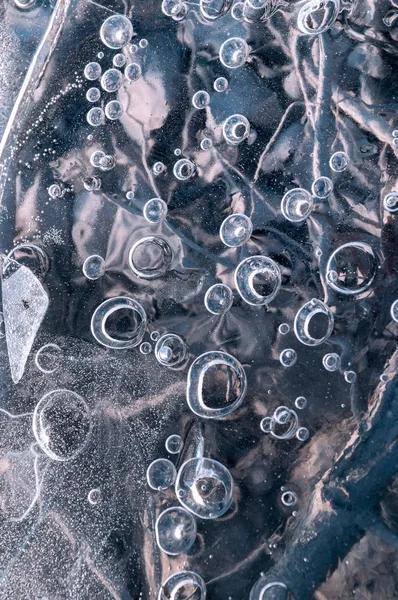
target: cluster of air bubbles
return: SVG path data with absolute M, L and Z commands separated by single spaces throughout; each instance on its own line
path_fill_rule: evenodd
M 260 427 L 263 432 L 268 434 L 269 432 L 275 439 L 292 439 L 304 427 L 299 429 L 299 421 L 297 413 L 293 410 L 285 406 L 278 406 L 271 417 L 266 417 L 261 420 Z
M 187 552 L 195 542 L 197 529 L 195 520 L 191 513 L 184 508 L 178 507 L 172 507 L 161 513 L 156 521 L 155 528 L 156 541 L 159 548 L 168 555 L 176 556 Z
M 166 450 L 171 454 L 178 454 L 180 453 L 182 449 L 184 444 L 182 439 L 179 435 L 175 434 L 169 436 L 166 440 L 165 445 Z
M 139 348 L 140 352 L 144 355 L 147 355 L 151 353 L 152 351 L 152 345 L 148 342 L 142 342 Z
M 101 256 L 97 255 L 92 255 L 87 257 L 83 264 L 83 268 L 82 268 L 84 276 L 88 279 L 93 280 L 99 279 L 101 277 L 105 274 L 105 261 Z
M 142 71 L 141 66 L 137 63 L 130 63 L 125 67 L 124 74 L 126 78 L 129 82 L 133 82 L 138 80 L 142 75 Z
M 41 347 L 37 352 L 35 356 L 35 364 L 40 371 L 46 374 L 50 374 L 57 370 L 60 366 L 63 356 L 63 351 L 58 345 L 53 343 L 49 343 Z
M 96 177 L 88 177 L 83 180 L 83 185 L 86 191 L 98 191 L 101 187 L 102 183 L 100 178 Z
M 158 600 L 176 600 L 180 599 L 205 600 L 206 598 L 206 585 L 202 578 L 196 573 L 189 571 L 179 571 L 168 578 L 163 582 L 159 591 L 159 595 Z
M 398 322 L 398 299 L 394 301 L 391 306 L 390 312 L 392 319 L 396 322 Z
M 183 362 L 187 354 L 187 346 L 181 337 L 175 334 L 168 333 L 161 336 L 158 340 L 155 347 L 155 356 L 159 363 L 167 367 L 175 367 Z
M 154 164 L 152 168 L 153 172 L 155 175 L 159 175 L 165 171 L 166 170 L 166 166 L 161 162 L 159 161 L 155 163 Z
M 292 491 L 284 491 L 281 495 L 281 501 L 284 506 L 289 507 L 294 506 L 296 503 L 297 499 L 295 493 Z
M 94 103 L 99 101 L 101 96 L 101 94 L 100 90 L 96 87 L 90 87 L 86 93 L 86 98 L 90 103 Z
M 84 70 L 84 74 L 85 78 L 91 81 L 97 80 L 101 75 L 102 71 L 102 68 L 100 64 L 96 62 L 90 62 L 85 66 Z
M 289 333 L 290 331 L 290 326 L 286 323 L 281 323 L 278 328 L 278 330 L 281 335 L 285 335 Z
M 96 127 L 104 124 L 105 120 L 105 114 L 102 108 L 100 107 L 92 107 L 88 112 L 86 117 L 88 122 L 91 126 Z
M 184 19 L 188 11 L 188 3 L 182 0 L 163 0 L 161 7 L 164 14 L 169 17 L 176 21 L 180 21 Z
M 340 11 L 340 0 L 308 0 L 300 9 L 298 14 L 297 23 L 298 28 L 303 34 L 310 35 L 318 35 L 323 33 L 332 27 Z
M 300 410 L 303 410 L 307 405 L 307 400 L 304 396 L 300 396 L 295 399 L 295 407 Z
M 112 49 L 120 49 L 130 42 L 133 34 L 133 28 L 131 23 L 125 16 L 117 14 L 119 15 L 113 15 L 107 18 L 103 23 L 101 27 L 100 34 L 101 41 L 108 47 Z
M 205 151 L 209 150 L 213 147 L 213 143 L 211 139 L 209 138 L 205 138 L 201 141 L 200 145 L 201 149 Z
M 323 199 L 327 198 L 331 194 L 333 190 L 333 183 L 328 177 L 322 176 L 314 180 L 311 190 L 313 195 L 318 198 Z
M 335 353 L 328 353 L 323 356 L 322 362 L 325 369 L 330 372 L 333 372 L 339 369 L 341 365 L 341 359 L 339 355 Z
M 356 382 L 357 376 L 355 372 L 351 370 L 346 370 L 344 373 L 344 378 L 346 382 L 351 384 Z
M 348 167 L 349 159 L 346 153 L 342 151 L 339 151 L 334 153 L 331 157 L 329 161 L 330 168 L 335 172 L 341 172 L 345 171 Z
M 144 218 L 150 223 L 159 223 L 165 219 L 167 215 L 168 209 L 166 202 L 159 198 L 151 198 L 145 205 L 143 211 Z
M 281 364 L 285 367 L 291 367 L 296 363 L 297 359 L 297 354 L 295 350 L 290 348 L 282 350 L 282 351 L 279 358 Z
M 114 157 L 113 155 L 109 155 L 104 154 L 102 155 L 99 161 L 99 168 L 104 172 L 112 170 L 115 166 L 116 162 Z
M 174 176 L 179 180 L 184 181 L 192 178 L 196 171 L 195 164 L 191 161 L 187 159 L 180 159 L 174 164 L 173 171 Z
M 231 289 L 227 285 L 223 284 L 215 284 L 208 289 L 205 295 L 204 301 L 206 309 L 212 314 L 217 315 L 224 314 L 229 311 L 233 303 L 233 294 Z
M 250 52 L 250 49 L 245 40 L 237 37 L 233 37 L 226 40 L 222 45 L 219 52 L 219 57 L 222 64 L 226 67 L 231 69 L 235 69 L 243 66 L 246 62 Z
M 113 58 L 112 62 L 115 67 L 120 68 L 124 66 L 126 62 L 126 60 L 125 56 L 121 53 L 117 53 Z
M 273 300 L 279 291 L 281 284 L 281 272 L 279 266 L 271 258 L 260 255 L 246 258 L 238 265 L 235 271 L 234 277 L 237 290 L 244 301 L 253 306 L 260 306 L 268 304 Z
M 233 247 L 238 247 L 244 245 L 250 238 L 253 228 L 252 223 L 250 218 L 243 214 L 236 214 L 229 215 L 222 223 L 220 229 L 220 236 L 221 240 L 226 246 Z
M 281 203 L 281 210 L 284 217 L 291 222 L 300 222 L 306 219 L 310 214 L 312 212 L 314 203 L 311 195 L 307 190 L 300 188 L 295 188 L 288 191 L 283 197 Z
M 52 199 L 64 197 L 65 191 L 61 186 L 60 184 L 51 184 L 48 189 L 48 193 L 49 195 Z
M 197 109 L 203 109 L 207 107 L 210 103 L 210 96 L 207 91 L 203 90 L 201 90 L 196 92 L 193 96 L 192 101 L 192 105 Z
M 234 114 L 229 117 L 224 121 L 223 126 L 223 134 L 225 141 L 229 144 L 234 145 L 238 145 L 248 137 L 250 133 L 250 124 L 247 118 L 240 114 Z
M 160 458 L 153 461 L 149 466 L 146 473 L 147 482 L 150 487 L 155 490 L 166 490 L 174 484 L 177 475 L 176 470 L 172 462 L 167 459 Z
M 101 86 L 104 91 L 111 93 L 115 92 L 119 90 L 123 82 L 122 74 L 118 69 L 112 68 L 104 72 L 101 78 Z
M 228 81 L 225 77 L 221 76 L 221 77 L 216 78 L 213 84 L 213 87 L 216 92 L 223 92 L 227 91 L 228 87 L 229 86 Z
M 165 239 L 159 236 L 147 236 L 134 243 L 129 252 L 129 263 L 130 267 L 136 276 L 145 279 L 151 279 L 163 276 L 169 269 L 172 263 L 173 255 L 171 247 Z
M 94 506 L 99 504 L 100 503 L 102 498 L 101 495 L 101 490 L 98 488 L 93 488 L 88 494 L 87 499 L 90 504 Z
M 232 504 L 233 492 L 234 487 L 232 477 L 230 473 L 226 467 L 217 461 L 207 458 L 193 458 L 185 462 L 179 470 L 175 485 L 176 494 L 179 501 L 186 510 L 203 519 L 215 519 L 225 514 Z
M 390 212 L 394 212 L 398 211 L 398 193 L 396 192 L 391 192 L 384 197 L 383 204 L 385 209 Z

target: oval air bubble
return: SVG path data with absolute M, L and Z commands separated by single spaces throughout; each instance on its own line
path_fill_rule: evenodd
M 179 365 L 184 361 L 187 353 L 187 347 L 182 338 L 175 334 L 168 333 L 160 337 L 157 342 L 155 348 L 155 354 L 156 358 L 163 366 L 172 367 Z
M 295 505 L 297 499 L 295 494 L 291 491 L 286 491 L 282 493 L 281 497 L 281 501 L 283 505 L 289 507 Z
M 191 161 L 187 159 L 180 159 L 174 164 L 173 171 L 174 176 L 178 179 L 182 181 L 188 180 L 190 178 L 195 174 L 196 170 L 195 164 Z
M 91 321 L 91 331 L 96 341 L 104 346 L 114 349 L 124 349 L 133 347 L 139 345 L 144 337 L 147 321 L 146 313 L 141 305 L 135 300 L 129 297 L 121 296 L 105 300 L 94 312 Z
M 357 378 L 357 376 L 355 372 L 350 370 L 348 370 L 344 372 L 344 377 L 346 382 L 351 384 L 355 382 Z
M 34 412 L 32 426 L 34 435 L 40 447 L 52 460 L 61 461 L 68 461 L 74 459 L 84 448 L 88 442 L 92 428 L 90 411 L 86 402 L 77 393 L 64 389 L 58 389 L 50 392 L 43 396 L 36 406 Z
M 197 531 L 196 522 L 192 514 L 182 507 L 172 507 L 161 513 L 156 521 L 155 528 L 156 539 L 158 547 L 164 552 L 169 555 L 175 556 L 186 552 L 191 548 L 195 541 Z
M 112 15 L 105 20 L 101 26 L 100 35 L 101 41 L 108 47 L 112 49 L 120 49 L 129 42 L 133 34 L 133 27 L 130 21 L 124 15 Z
M 297 360 L 297 354 L 295 350 L 290 348 L 286 349 L 284 349 L 280 354 L 280 360 L 281 364 L 285 367 L 293 367 Z
M 326 370 L 330 372 L 333 372 L 339 369 L 341 365 L 341 359 L 339 355 L 335 353 L 327 353 L 329 354 L 325 354 L 322 360 L 323 365 Z
M 126 78 L 129 82 L 133 82 L 139 79 L 142 75 L 142 70 L 139 64 L 135 63 L 129 63 L 125 68 L 124 73 Z
M 215 20 L 226 14 L 229 10 L 232 4 L 233 0 L 200 0 L 200 10 L 203 16 L 208 20 Z
M 398 211 L 398 193 L 394 192 L 393 192 L 386 195 L 383 202 L 384 208 L 390 212 L 394 212 Z
M 323 199 L 327 198 L 331 194 L 333 190 L 333 182 L 327 177 L 323 176 L 314 180 L 311 190 L 313 195 L 318 198 Z
M 158 600 L 206 600 L 206 587 L 205 583 L 201 577 L 195 573 L 190 571 L 179 571 L 168 578 L 162 585 L 159 591 Z
M 167 451 L 171 454 L 178 454 L 180 453 L 182 449 L 184 444 L 182 439 L 179 435 L 173 434 L 167 438 L 165 445 Z
M 92 153 L 90 157 L 90 163 L 96 168 L 100 168 L 102 159 L 105 157 L 105 153 L 99 150 L 97 150 Z
M 159 198 L 153 198 L 146 202 L 143 211 L 144 218 L 149 222 L 152 223 L 159 223 L 165 219 L 167 215 L 168 209 L 166 202 Z
M 348 167 L 349 159 L 348 155 L 344 151 L 339 151 L 334 153 L 331 157 L 329 161 L 330 168 L 335 172 L 341 172 L 345 171 Z
M 187 402 L 191 410 L 200 417 L 215 419 L 223 418 L 236 410 L 243 402 L 246 392 L 247 383 L 246 374 L 240 362 L 234 357 L 224 352 L 218 351 L 211 351 L 203 354 L 194 360 L 188 372 L 187 385 Z M 208 406 L 203 399 L 203 385 L 206 372 L 211 368 L 224 366 L 232 370 L 238 381 L 239 387 L 236 391 L 236 397 L 233 402 L 227 404 L 227 405 L 216 408 Z
M 226 67 L 232 69 L 238 68 L 244 65 L 250 53 L 250 49 L 246 42 L 242 38 L 234 37 L 226 40 L 222 45 L 219 52 L 219 57 L 222 64 Z
M 133 272 L 139 277 L 145 279 L 150 279 L 160 277 L 168 271 L 172 262 L 173 255 L 172 250 L 168 242 L 163 238 L 156 236 L 148 236 L 137 241 L 130 250 L 129 255 L 129 265 Z
M 291 222 L 300 222 L 306 219 L 310 214 L 312 212 L 314 203 L 311 195 L 307 190 L 300 188 L 295 188 L 288 191 L 283 197 L 281 203 L 281 210 L 284 217 Z
M 297 20 L 297 25 L 300 31 L 307 35 L 318 35 L 325 32 L 332 27 L 340 11 L 340 0 L 310 0 L 300 8 Z
M 221 240 L 226 246 L 233 247 L 239 247 L 246 243 L 250 238 L 253 228 L 251 219 L 245 215 L 235 213 L 226 218 L 221 225 L 220 230 L 220 236 Z
M 294 331 L 297 338 L 301 343 L 310 346 L 316 346 L 322 343 L 328 339 L 333 331 L 334 323 L 334 317 L 329 307 L 321 301 L 317 299 L 312 299 L 301 307 L 295 316 L 294 325 Z
M 150 487 L 155 490 L 163 490 L 167 489 L 173 485 L 177 476 L 176 470 L 172 462 L 167 459 L 157 459 L 150 464 L 146 472 L 147 482 Z
M 140 351 L 143 355 L 147 355 L 151 353 L 152 351 L 152 345 L 148 342 L 142 342 L 140 346 Z
M 192 101 L 192 105 L 197 109 L 203 109 L 207 107 L 210 103 L 210 96 L 207 91 L 201 90 L 197 92 L 193 95 Z
M 296 434 L 298 427 L 298 422 L 299 424 L 297 413 L 293 410 L 283 407 L 285 411 L 289 411 L 289 418 L 283 423 L 278 423 L 275 417 L 275 412 L 272 417 L 270 425 L 270 432 L 273 437 L 277 439 L 291 439 Z
M 105 91 L 110 93 L 115 92 L 120 88 L 123 82 L 122 76 L 121 72 L 117 69 L 111 68 L 104 72 L 101 78 L 101 86 Z
M 35 363 L 38 369 L 42 372 L 48 374 L 52 373 L 58 369 L 61 363 L 63 356 L 63 352 L 58 345 L 53 343 L 49 343 L 41 347 L 37 352 L 35 356 Z
M 84 262 L 82 267 L 83 273 L 87 279 L 94 280 L 98 279 L 105 274 L 105 261 L 101 256 L 97 255 L 92 255 L 87 258 Z
M 243 260 L 238 266 L 235 272 L 235 284 L 239 293 L 244 301 L 251 305 L 256 306 L 266 305 L 272 301 L 278 293 L 281 286 L 281 273 L 279 267 L 273 260 L 268 257 L 262 256 L 254 256 Z M 262 292 L 261 294 L 256 290 L 256 286 Z
M 231 12 L 231 16 L 236 20 L 243 20 L 244 16 L 245 7 L 245 3 L 243 2 L 238 2 L 233 5 Z
M 333 271 L 336 275 L 326 277 L 327 284 L 334 290 L 346 295 L 354 295 L 364 292 L 372 283 L 376 275 L 377 261 L 376 256 L 372 248 L 367 244 L 360 242 L 353 242 L 344 244 L 335 250 L 329 259 L 326 268 L 327 275 Z
M 87 498 L 89 503 L 94 506 L 100 503 L 102 498 L 101 496 L 101 492 L 99 488 L 96 488 L 89 491 Z
M 226 119 L 223 125 L 223 135 L 226 142 L 232 145 L 238 145 L 249 136 L 250 132 L 250 124 L 247 118 L 240 114 L 234 114 Z
M 175 486 L 176 494 L 181 504 L 190 512 L 203 519 L 214 519 L 223 515 L 230 507 L 232 503 L 233 491 L 233 481 L 230 473 L 220 462 L 206 458 L 192 458 L 184 463 L 181 467 L 178 473 Z
M 204 302 L 206 308 L 211 314 L 217 315 L 224 314 L 229 311 L 233 303 L 233 294 L 231 289 L 227 285 L 221 284 L 215 284 L 208 289 L 205 295 Z
M 390 310 L 390 312 L 392 319 L 396 322 L 398 322 L 398 299 L 392 303 Z

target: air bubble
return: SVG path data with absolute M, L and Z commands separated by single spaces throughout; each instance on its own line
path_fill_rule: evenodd
M 206 586 L 202 578 L 194 572 L 188 571 L 179 571 L 168 578 L 162 585 L 159 591 L 158 600 L 178 600 L 179 598 L 189 600 L 206 600 Z
M 94 505 L 98 505 L 101 501 L 101 492 L 99 488 L 91 489 L 87 497 L 89 503 L 94 506 Z
M 144 38 L 142 39 L 141 39 L 139 43 L 139 47 L 143 49 L 147 47 L 148 45 L 148 40 Z
M 201 149 L 205 151 L 209 150 L 213 147 L 213 143 L 211 139 L 209 138 L 205 138 L 201 141 L 200 145 Z
M 102 70 L 102 68 L 100 64 L 96 62 L 90 62 L 85 66 L 84 73 L 85 78 L 91 81 L 93 81 L 97 79 L 101 76 Z
M 168 333 L 161 336 L 158 340 L 155 347 L 155 355 L 160 364 L 167 367 L 175 367 L 183 362 L 187 353 L 187 346 L 179 335 Z
M 261 430 L 265 433 L 270 433 L 272 428 L 272 418 L 268 417 L 266 417 L 261 420 L 260 425 Z
M 60 461 L 68 461 L 74 459 L 85 448 L 90 436 L 92 427 L 90 411 L 86 403 L 80 395 L 65 389 L 58 389 L 50 392 L 41 398 L 34 411 L 32 425 L 34 435 L 39 445 L 46 455 L 53 460 Z
M 93 103 L 98 102 L 101 96 L 101 93 L 99 89 L 95 87 L 93 87 L 89 89 L 86 94 L 86 98 L 89 102 Z
M 98 279 L 105 274 L 105 261 L 101 256 L 97 255 L 94 255 L 87 257 L 83 264 L 83 273 L 87 279 L 94 280 Z
M 291 412 L 289 408 L 285 406 L 279 406 L 275 411 L 273 417 L 274 421 L 279 425 L 283 425 L 287 424 L 290 420 L 291 416 Z
M 155 527 L 156 541 L 159 548 L 168 555 L 176 556 L 187 552 L 195 542 L 197 529 L 194 517 L 186 510 L 180 507 L 173 507 L 166 510 L 160 514 L 156 522 Z
M 184 19 L 187 14 L 188 10 L 188 3 L 180 0 L 163 0 L 162 5 L 162 11 L 165 15 L 170 17 L 176 21 L 180 21 Z
M 245 64 L 250 52 L 249 46 L 247 44 L 242 38 L 234 37 L 226 40 L 222 45 L 219 52 L 219 57 L 222 64 L 226 67 L 232 69 L 238 68 Z
M 105 20 L 101 26 L 100 35 L 101 41 L 108 47 L 112 49 L 119 49 L 126 45 L 130 40 L 133 34 L 133 28 L 131 23 L 124 15 L 112 15 Z
M 280 356 L 280 360 L 281 364 L 285 367 L 291 367 L 296 363 L 297 359 L 297 353 L 292 349 L 285 349 L 281 352 Z
M 284 506 L 290 507 L 295 505 L 297 500 L 295 493 L 291 491 L 286 491 L 282 493 L 281 497 L 281 501 Z
M 223 135 L 226 142 L 232 145 L 238 145 L 248 137 L 250 133 L 250 124 L 246 117 L 242 115 L 238 114 L 234 114 L 226 119 L 223 125 Z
M 133 200 L 135 196 L 134 191 L 131 190 L 127 192 L 126 195 L 127 200 L 131 201 Z
M 131 82 L 137 81 L 142 75 L 142 70 L 139 64 L 135 63 L 130 63 L 125 67 L 124 74 L 127 80 Z
M 144 207 L 143 212 L 144 217 L 148 222 L 153 223 L 159 223 L 165 219 L 167 215 L 168 209 L 167 205 L 162 199 L 158 198 L 153 198 L 146 203 Z
M 101 187 L 102 183 L 100 178 L 96 177 L 88 177 L 83 180 L 83 185 L 86 191 L 98 191 Z
M 111 68 L 104 72 L 101 78 L 101 86 L 105 91 L 110 93 L 115 92 L 121 87 L 123 81 L 121 72 L 117 69 Z
M 312 194 L 318 198 L 323 199 L 327 198 L 331 194 L 333 190 L 333 184 L 331 180 L 327 177 L 322 176 L 318 178 L 313 182 L 311 190 L 312 190 Z
M 253 306 L 259 306 L 269 304 L 275 297 L 279 291 L 281 284 L 281 273 L 279 267 L 273 260 L 268 257 L 262 256 L 254 256 L 245 259 L 239 264 L 235 272 L 235 284 L 238 291 L 244 301 Z M 258 288 L 262 293 L 257 292 Z
M 383 204 L 385 209 L 392 213 L 398 211 L 398 193 L 396 192 L 392 192 L 388 194 L 384 197 L 384 199 Z
M 376 257 L 371 247 L 365 243 L 359 242 L 351 242 L 342 245 L 334 251 L 329 259 L 326 267 L 326 271 L 329 275 L 326 279 L 328 285 L 336 291 L 346 295 L 353 295 L 361 293 L 370 287 L 375 277 L 377 264 Z M 332 272 L 336 272 L 337 278 L 331 277 Z
M 114 66 L 117 68 L 120 68 L 124 66 L 126 62 L 126 59 L 124 55 L 120 53 L 119 53 L 114 56 L 112 61 Z
M 239 21 L 244 19 L 245 2 L 238 2 L 233 5 L 233 6 L 231 10 L 231 14 L 234 19 Z
M 48 191 L 50 197 L 53 198 L 53 199 L 62 197 L 64 195 L 64 191 L 59 184 L 53 184 L 49 186 Z
M 303 427 L 302 427 L 297 430 L 296 437 L 299 441 L 306 441 L 309 437 L 309 431 L 307 428 Z
M 157 331 L 153 331 L 150 335 L 150 336 L 153 341 L 157 341 L 159 339 L 160 335 L 161 334 Z
M 253 228 L 250 218 L 242 214 L 232 214 L 225 219 L 221 225 L 220 230 L 220 236 L 221 240 L 226 246 L 233 247 L 238 247 L 244 245 L 250 238 Z
M 207 107 L 210 103 L 210 96 L 207 91 L 201 90 L 194 94 L 192 101 L 193 106 L 197 109 L 203 109 Z
M 322 362 L 325 369 L 330 372 L 333 372 L 339 369 L 341 365 L 341 359 L 339 355 L 335 353 L 329 353 L 323 356 Z
M 171 454 L 176 454 L 180 453 L 183 447 L 183 441 L 181 437 L 179 435 L 173 434 L 167 438 L 165 445 L 167 451 Z
M 123 114 L 123 107 L 121 103 L 117 100 L 113 100 L 109 102 L 108 102 L 105 107 L 105 113 L 106 117 L 110 120 L 116 120 L 120 119 Z
M 301 396 L 300 396 L 295 399 L 295 405 L 297 409 L 302 410 L 307 407 L 307 400 L 305 397 Z
M 115 160 L 114 156 L 110 155 L 108 155 L 102 154 L 104 155 L 100 157 L 99 162 L 99 166 L 102 171 L 106 172 L 112 170 L 115 166 Z
M 321 344 L 329 338 L 333 330 L 334 324 L 334 317 L 329 307 L 323 302 L 318 299 L 312 299 L 301 307 L 295 316 L 294 325 L 294 331 L 297 338 L 301 343 L 310 346 L 316 346 Z
M 229 354 L 219 351 L 211 351 L 203 354 L 194 360 L 189 369 L 187 381 L 187 403 L 191 410 L 200 417 L 214 419 L 222 418 L 230 414 L 240 407 L 245 397 L 247 385 L 246 373 L 238 360 Z M 221 367 L 227 367 L 237 379 L 239 386 L 234 387 L 235 399 L 231 402 L 226 402 L 224 406 L 219 406 L 215 408 L 206 404 L 203 395 L 203 391 L 204 378 L 210 368 L 214 378 Z
M 300 9 L 298 14 L 297 25 L 300 31 L 307 35 L 318 35 L 325 32 L 332 27 L 339 13 L 340 7 L 340 0 L 308 0 Z
M 226 14 L 229 10 L 232 4 L 233 0 L 200 0 L 200 10 L 205 19 L 212 20 L 217 19 Z
M 157 459 L 150 464 L 146 473 L 147 482 L 150 487 L 155 490 L 166 490 L 174 484 L 177 475 L 176 470 L 172 462 L 167 459 Z
M 143 355 L 147 355 L 151 353 L 152 351 L 152 345 L 148 342 L 142 342 L 140 346 L 140 351 Z
M 90 125 L 96 127 L 101 125 L 104 124 L 105 120 L 105 114 L 102 108 L 98 107 L 93 107 L 95 108 L 90 109 L 88 113 L 87 114 L 87 120 Z
M 158 175 L 165 171 L 166 167 L 163 163 L 158 161 L 154 164 L 152 169 L 155 175 Z
M 91 321 L 91 331 L 96 341 L 106 347 L 117 349 L 124 349 L 133 347 L 139 345 L 144 337 L 147 321 L 146 313 L 143 308 L 137 301 L 132 298 L 124 296 L 120 296 L 105 300 L 93 313 Z
M 295 188 L 288 191 L 283 197 L 281 203 L 281 210 L 284 217 L 291 222 L 300 222 L 306 219 L 312 211 L 313 207 L 313 199 L 307 190 L 300 188 Z
M 105 158 L 105 153 L 99 150 L 93 152 L 90 157 L 90 162 L 94 167 L 99 168 L 101 167 L 101 162 L 103 158 L 104 156 Z
M 223 515 L 230 507 L 232 503 L 233 491 L 233 481 L 230 473 L 225 466 L 217 461 L 207 458 L 192 458 L 184 463 L 179 470 L 175 485 L 176 494 L 181 504 L 190 512 L 203 519 L 214 519 Z
M 283 323 L 279 325 L 278 330 L 281 335 L 285 335 L 289 333 L 290 331 L 290 327 L 287 323 Z
M 351 384 L 355 382 L 357 378 L 357 376 L 355 372 L 350 370 L 348 370 L 344 372 L 344 378 L 346 382 Z
M 335 172 L 342 172 L 346 170 L 348 166 L 349 162 L 349 158 L 347 154 L 342 151 L 338 151 L 331 156 L 329 163 L 331 169 Z
M 219 93 L 224 92 L 228 89 L 229 85 L 228 80 L 224 77 L 219 77 L 214 81 L 213 86 L 214 90 Z
M 175 164 L 173 168 L 173 173 L 176 178 L 182 181 L 187 180 L 192 177 L 195 173 L 196 169 L 194 163 L 187 159 L 179 159 Z
M 63 353 L 61 349 L 58 345 L 53 343 L 49 343 L 41 347 L 37 352 L 35 356 L 35 363 L 38 369 L 42 372 L 48 374 L 55 372 L 59 367 L 61 363 L 63 357 Z
M 291 439 L 295 434 L 298 428 L 298 417 L 296 412 L 285 407 L 278 407 L 275 412 L 271 419 L 270 428 L 269 432 L 274 438 L 283 440 L 287 439 Z M 284 414 L 284 422 L 282 423 L 277 421 L 275 417 L 277 413 L 278 409 Z M 280 417 L 278 421 L 281 421 Z
M 227 286 L 223 284 L 215 284 L 208 289 L 205 295 L 204 303 L 207 310 L 211 313 L 217 315 L 224 314 L 229 311 L 233 303 L 233 294 L 231 289 Z
M 398 299 L 394 301 L 391 306 L 390 312 L 392 319 L 396 322 L 398 322 Z
M 172 249 L 169 244 L 164 238 L 157 236 L 147 236 L 137 241 L 130 250 L 129 255 L 129 264 L 134 274 L 143 279 L 151 279 L 163 276 L 169 269 L 171 265 L 173 257 Z

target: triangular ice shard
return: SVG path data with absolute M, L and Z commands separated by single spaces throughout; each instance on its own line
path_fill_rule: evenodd
M 24 372 L 26 362 L 36 335 L 48 307 L 49 299 L 41 284 L 30 269 L 9 259 L 5 264 L 3 269 L 2 290 L 3 310 L 5 330 L 8 353 L 12 378 L 15 384 L 20 380 Z

